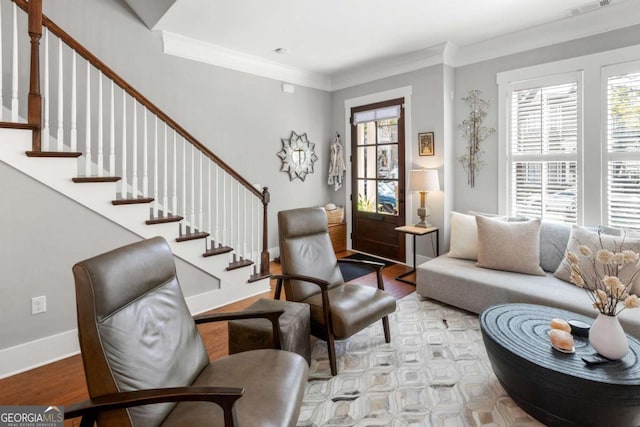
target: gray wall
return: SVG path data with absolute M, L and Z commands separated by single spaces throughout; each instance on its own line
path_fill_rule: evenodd
M 0 270 L 3 276 L 0 291 L 0 349 L 6 348 L 73 329 L 76 325 L 74 284 L 71 268 L 76 262 L 122 245 L 141 240 L 138 236 L 45 186 L 0 161 L 0 180 L 3 184 L 0 208 Z M 176 258 L 176 266 L 185 295 L 194 295 L 218 288 L 218 281 L 207 274 Z M 31 316 L 31 297 L 47 295 L 47 312 Z
M 444 171 L 446 163 L 444 144 L 451 132 L 450 126 L 445 119 L 445 95 L 444 76 L 448 71 L 448 66 L 436 65 L 427 68 L 332 92 L 331 101 L 332 127 L 343 135 L 345 127 L 345 100 L 407 86 L 412 86 L 411 105 L 411 129 L 407 129 L 409 137 L 406 141 L 406 158 L 405 171 L 408 175 L 409 169 L 427 168 L 439 170 L 443 193 L 429 193 L 428 204 L 431 210 L 430 222 L 443 228 L 444 222 L 445 191 L 453 189 L 445 187 L 449 183 L 444 180 Z M 432 131 L 435 135 L 435 156 L 419 157 L 418 152 L 418 133 Z M 419 202 L 418 195 L 407 193 L 407 224 L 418 222 L 417 209 Z M 418 239 L 417 253 L 431 256 L 431 245 L 427 239 Z M 347 204 L 348 197 L 344 187 L 333 196 L 336 203 Z M 441 245 L 446 241 L 442 238 Z
M 496 74 L 505 71 L 599 52 L 634 45 L 640 43 L 640 25 L 620 30 L 542 48 L 457 68 L 455 70 L 455 122 L 458 123 L 468 115 L 469 111 L 467 105 L 459 100 L 472 89 L 480 89 L 483 93 L 483 98 L 490 101 L 490 109 L 484 123 L 489 127 L 498 128 L 498 87 L 496 81 Z M 484 150 L 483 160 L 487 163 L 480 172 L 473 189 L 467 185 L 466 175 L 458 164 L 455 168 L 455 198 L 454 209 L 461 212 L 475 210 L 494 213 L 498 212 L 498 154 L 497 150 L 498 138 L 496 133 L 481 143 Z M 466 145 L 459 130 L 456 130 L 455 151 L 456 158 L 462 155 Z
M 80 2 L 69 0 L 57 0 L 44 3 L 44 13 L 96 55 L 145 96 L 238 172 L 253 183 L 269 187 L 272 196 L 269 208 L 269 247 L 277 247 L 276 213 L 280 210 L 296 207 L 325 204 L 328 198 L 329 187 L 326 183 L 331 139 L 330 116 L 330 94 L 324 91 L 297 86 L 293 95 L 281 91 L 281 82 L 163 54 L 160 33 L 149 31 L 122 0 L 84 0 Z M 281 160 L 275 155 L 281 148 L 280 138 L 288 137 L 292 130 L 301 133 L 306 132 L 310 141 L 316 144 L 317 161 L 314 173 L 307 176 L 305 183 L 298 180 L 290 182 L 287 174 L 280 172 Z

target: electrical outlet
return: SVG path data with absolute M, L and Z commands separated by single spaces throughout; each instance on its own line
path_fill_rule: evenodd
M 33 315 L 46 312 L 46 296 L 39 296 L 37 297 L 33 297 L 31 301 L 32 303 L 32 315 Z

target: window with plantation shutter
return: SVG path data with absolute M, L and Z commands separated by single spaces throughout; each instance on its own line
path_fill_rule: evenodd
M 609 76 L 607 80 L 607 165 L 606 212 L 608 224 L 612 226 L 635 229 L 640 229 L 640 68 L 638 72 Z
M 557 220 L 594 227 L 605 226 L 640 231 L 640 45 L 633 46 L 505 71 L 497 73 L 499 114 L 498 119 L 498 206 L 500 214 Z
M 580 137 L 579 130 L 579 85 L 575 80 L 567 82 L 537 85 L 533 87 L 515 88 L 510 91 L 509 126 L 509 166 L 508 180 L 509 214 L 517 216 L 555 220 L 573 223 L 577 223 L 578 201 L 577 189 L 578 185 L 577 162 Z

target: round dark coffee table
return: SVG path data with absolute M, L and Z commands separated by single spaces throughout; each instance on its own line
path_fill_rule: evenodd
M 537 420 L 550 426 L 605 426 L 609 427 L 640 426 L 640 341 L 629 336 L 629 353 L 621 360 L 608 362 L 601 365 L 587 366 L 580 356 L 596 353 L 587 339 L 574 335 L 575 353 L 562 353 L 552 348 L 548 336 L 549 322 L 552 318 L 573 319 L 591 324 L 593 319 L 564 310 L 531 304 L 503 304 L 490 307 L 480 314 L 480 324 L 484 343 L 495 374 L 502 385 L 516 403 Z

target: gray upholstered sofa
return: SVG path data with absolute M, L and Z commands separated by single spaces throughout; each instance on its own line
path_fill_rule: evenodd
M 556 278 L 553 274 L 560 263 L 571 233 L 571 226 L 563 223 L 542 221 L 540 232 L 540 264 L 545 272 L 544 277 L 477 267 L 476 261 L 449 257 L 445 254 L 417 266 L 417 293 L 422 296 L 434 299 L 478 314 L 491 305 L 502 303 L 529 303 L 556 307 L 585 315 L 595 319 L 597 312 L 592 306 L 592 302 L 581 288 Z M 625 331 L 636 338 L 640 338 L 640 308 L 623 311 L 620 315 L 620 320 Z

